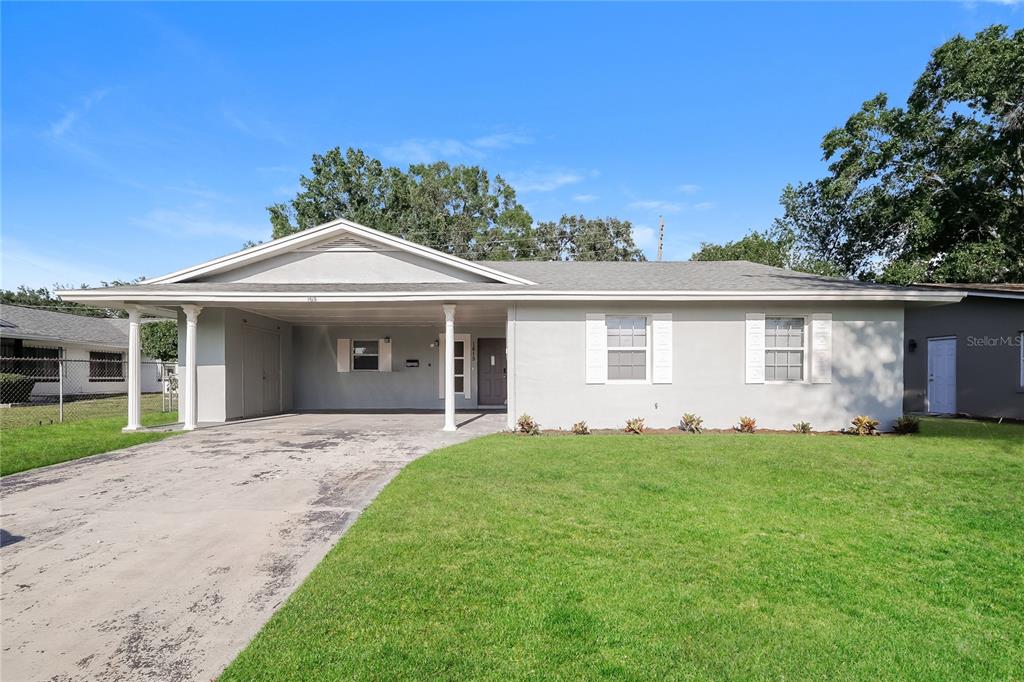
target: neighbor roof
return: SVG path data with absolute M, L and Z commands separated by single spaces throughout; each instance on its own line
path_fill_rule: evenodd
M 0 308 L 0 335 L 5 337 L 44 341 L 55 341 L 79 343 L 90 345 L 124 348 L 128 347 L 128 319 L 90 317 L 14 305 L 3 304 Z
M 953 289 L 963 291 L 969 296 L 976 296 L 1006 298 L 1024 298 L 1024 284 L 1004 283 L 935 283 L 916 285 L 924 287 L 944 289 Z

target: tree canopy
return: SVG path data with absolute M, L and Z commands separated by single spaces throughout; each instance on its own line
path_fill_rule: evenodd
M 176 320 L 159 320 L 142 324 L 140 329 L 141 355 L 166 362 L 177 358 L 178 348 L 178 332 Z
M 515 189 L 499 175 L 492 176 L 480 166 L 451 165 L 446 162 L 410 165 L 406 171 L 386 166 L 361 150 L 334 148 L 323 155 L 314 154 L 310 174 L 300 176 L 301 189 L 292 201 L 268 206 L 274 239 L 339 218 L 345 218 L 454 255 L 475 260 L 534 259 L 562 259 L 621 260 L 641 257 L 634 243 L 630 223 L 612 218 L 589 220 L 581 216 L 564 216 L 557 222 L 535 224 L 530 214 L 517 200 Z
M 970 39 L 958 35 L 935 50 L 904 106 L 891 106 L 885 92 L 869 100 L 841 126 L 825 134 L 821 147 L 830 172 L 822 179 L 786 187 L 780 199 L 785 213 L 772 228 L 776 234 L 793 234 L 791 249 L 799 266 L 829 265 L 838 275 L 901 284 L 913 282 L 1024 282 L 1024 29 L 1009 35 L 1005 26 L 992 26 Z M 778 258 L 769 248 L 764 256 Z M 705 256 L 714 250 L 702 248 Z

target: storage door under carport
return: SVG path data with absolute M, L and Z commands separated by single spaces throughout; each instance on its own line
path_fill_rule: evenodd
M 281 408 L 280 336 L 276 332 L 250 327 L 243 330 L 243 417 L 247 418 L 279 413 Z

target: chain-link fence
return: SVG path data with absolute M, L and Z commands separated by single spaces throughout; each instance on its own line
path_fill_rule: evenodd
M 122 353 L 91 352 L 86 359 L 65 358 L 58 352 L 46 354 L 39 352 L 36 357 L 0 357 L 0 424 L 4 429 L 97 419 L 114 418 L 127 419 L 127 387 L 128 365 Z M 178 397 L 176 367 L 174 363 L 142 362 L 140 374 L 142 391 L 141 408 L 143 425 L 177 422 Z M 32 349 L 37 352 L 51 349 Z

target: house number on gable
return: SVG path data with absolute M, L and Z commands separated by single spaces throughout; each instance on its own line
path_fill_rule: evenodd
M 311 303 L 315 302 L 317 301 L 317 297 L 315 296 L 308 296 L 306 300 Z

